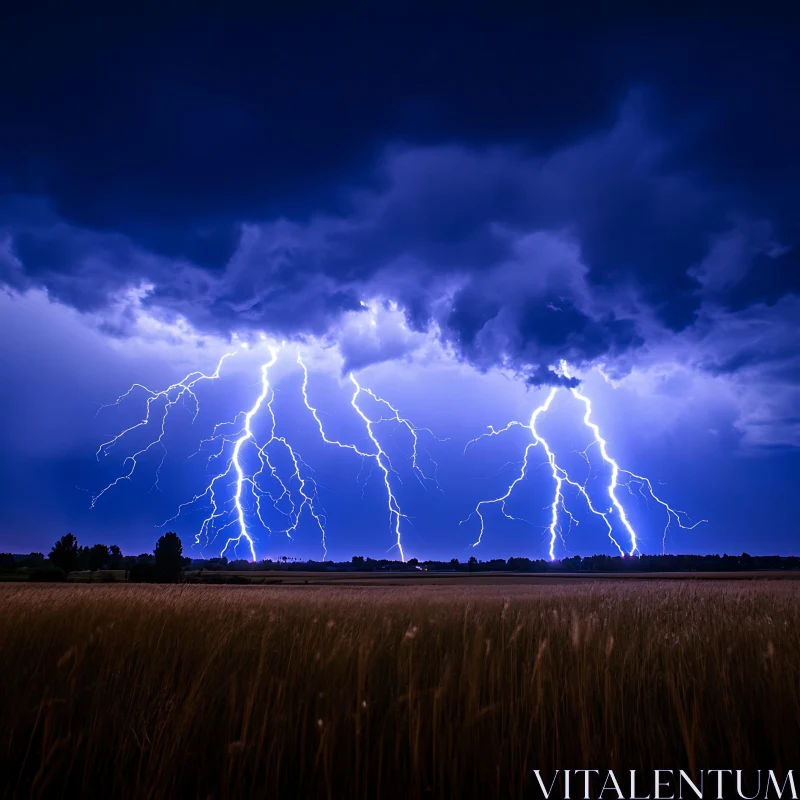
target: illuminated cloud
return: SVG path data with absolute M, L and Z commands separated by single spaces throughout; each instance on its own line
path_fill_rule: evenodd
M 17 59 L 19 78 L 0 87 L 6 117 L 0 128 L 0 260 L 4 371 L 25 388 L 1 398 L 5 419 L 37 418 L 37 426 L 12 425 L 6 436 L 5 484 L 22 495 L 40 479 L 51 495 L 90 487 L 78 466 L 95 409 L 134 382 L 166 387 L 194 369 L 210 370 L 232 343 L 242 357 L 221 382 L 204 383 L 209 414 L 225 419 L 252 399 L 265 341 L 303 347 L 326 432 L 367 452 L 368 436 L 342 422 L 351 417 L 349 372 L 420 423 L 466 442 L 488 423 L 527 419 L 549 389 L 584 391 L 619 463 L 658 479 L 697 461 L 747 494 L 753 461 L 732 456 L 759 453 L 783 479 L 798 442 L 798 366 L 795 351 L 800 275 L 796 212 L 800 202 L 797 158 L 796 47 L 790 26 L 693 28 L 677 43 L 663 29 L 621 32 L 566 24 L 563 36 L 542 37 L 535 48 L 525 26 L 480 26 L 449 20 L 447 30 L 335 25 L 314 37 L 276 21 L 260 34 L 238 26 L 235 49 L 214 46 L 216 26 L 149 31 L 156 52 L 179 53 L 176 59 L 134 59 L 136 30 L 105 38 L 77 25 L 71 41 L 36 36 L 39 23 L 18 14 L 0 34 Z M 278 363 L 269 375 L 276 405 L 302 452 L 328 453 L 302 403 L 300 418 L 283 400 L 298 397 L 297 375 Z M 558 440 L 559 432 L 588 431 L 556 405 L 541 429 L 564 468 L 576 442 Z M 434 517 L 442 531 L 466 509 L 437 517 L 430 497 L 414 520 L 414 500 L 403 496 L 409 538 Z M 473 509 L 487 472 L 449 487 Z M 575 367 L 581 385 L 554 369 L 563 358 Z M 96 70 L 111 54 L 120 70 Z M 462 469 L 450 453 L 445 474 Z M 100 425 L 94 445 L 114 433 Z M 344 498 L 349 488 L 327 475 Z M 689 495 L 696 482 L 677 478 Z

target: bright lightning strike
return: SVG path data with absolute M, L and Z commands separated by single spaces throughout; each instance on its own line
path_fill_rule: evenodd
M 222 550 L 222 556 L 231 544 L 234 544 L 234 551 L 243 538 L 249 546 L 252 560 L 256 560 L 254 542 L 247 528 L 244 508 L 242 502 L 242 493 L 245 480 L 245 473 L 241 461 L 241 448 L 247 442 L 255 441 L 251 426 L 253 417 L 256 415 L 267 396 L 269 389 L 268 370 L 277 360 L 277 351 L 272 349 L 270 361 L 261 365 L 261 391 L 252 407 L 245 413 L 243 428 L 239 436 L 235 441 L 230 463 L 236 472 L 236 486 L 234 494 L 234 505 L 239 528 L 238 536 L 229 538 Z M 256 492 L 254 479 L 250 478 L 249 483 L 254 493 Z
M 411 456 L 412 468 L 416 477 L 424 486 L 424 481 L 432 481 L 438 485 L 434 476 L 426 475 L 419 463 L 419 433 L 425 432 L 436 438 L 429 428 L 418 428 L 409 420 L 401 416 L 395 407 L 368 388 L 361 386 L 353 373 L 348 376 L 354 387 L 354 391 L 350 404 L 364 424 L 367 436 L 373 446 L 369 452 L 360 450 L 356 445 L 329 438 L 325 430 L 317 408 L 311 405 L 308 394 L 308 371 L 299 353 L 296 360 L 303 370 L 304 376 L 302 387 L 302 394 L 304 402 L 317 424 L 322 440 L 326 443 L 344 449 L 349 449 L 364 459 L 371 459 L 383 478 L 383 482 L 386 493 L 389 523 L 395 538 L 395 545 L 402 561 L 405 562 L 405 553 L 402 542 L 401 522 L 408 517 L 402 512 L 392 482 L 392 476 L 399 480 L 399 474 L 394 468 L 388 454 L 384 449 L 373 427 L 382 422 L 396 422 L 407 430 L 412 438 L 412 451 Z M 392 412 L 392 417 L 381 417 L 374 419 L 368 416 L 359 403 L 359 398 L 362 393 L 370 396 L 375 402 L 388 408 Z M 435 469 L 437 464 L 431 459 Z
M 270 359 L 260 366 L 260 391 L 250 407 L 238 412 L 231 422 L 216 423 L 210 437 L 201 441 L 199 452 L 207 442 L 218 442 L 218 447 L 208 458 L 209 465 L 229 453 L 223 467 L 213 475 L 204 490 L 179 506 L 176 514 L 164 523 L 174 520 L 185 510 L 203 501 L 211 509 L 194 537 L 197 545 L 209 544 L 224 530 L 234 527 L 221 552 L 222 556 L 230 549 L 235 553 L 240 545 L 245 545 L 251 559 L 256 560 L 255 537 L 250 526 L 256 522 L 269 533 L 274 532 L 267 522 L 262 504 L 265 497 L 269 499 L 274 510 L 287 520 L 280 532 L 290 537 L 297 528 L 306 509 L 321 533 L 324 558 L 327 554 L 325 531 L 326 517 L 319 507 L 317 488 L 309 467 L 286 437 L 276 434 L 277 423 L 273 407 L 274 393 L 270 387 L 269 372 L 278 360 L 278 350 L 270 346 Z M 214 374 L 208 375 L 195 371 L 166 389 L 156 392 L 137 383 L 117 399 L 116 406 L 139 387 L 148 393 L 144 419 L 102 444 L 97 453 L 105 454 L 130 432 L 151 422 L 155 400 L 164 399 L 158 436 L 125 460 L 123 466 L 130 464 L 128 471 L 113 481 L 93 498 L 92 507 L 103 494 L 124 480 L 131 480 L 141 457 L 156 445 L 163 447 L 170 411 L 188 396 L 192 400 L 193 421 L 200 413 L 200 402 L 194 390 L 199 381 L 217 379 L 224 361 L 230 354 L 220 359 Z M 271 453 L 276 447 L 283 450 L 292 466 L 284 477 L 272 462 Z M 254 428 L 255 419 L 265 412 L 269 420 L 268 438 L 261 444 Z M 263 487 L 264 479 L 271 479 L 278 488 L 274 493 Z M 251 471 L 247 466 L 247 458 L 258 463 L 258 469 Z M 157 479 L 164 458 L 155 473 Z
M 464 451 L 480 439 L 498 435 L 518 426 L 531 431 L 533 441 L 526 446 L 520 471 L 502 494 L 494 498 L 480 501 L 462 524 L 477 516 L 480 524 L 478 537 L 472 546 L 481 544 L 485 529 L 484 506 L 498 505 L 504 517 L 514 520 L 519 519 L 508 513 L 506 504 L 517 486 L 527 476 L 531 449 L 540 445 L 544 451 L 554 482 L 553 500 L 550 504 L 549 543 L 549 557 L 555 561 L 555 547 L 559 537 L 564 543 L 564 533 L 560 518 L 562 513 L 569 518 L 570 525 L 579 523 L 567 506 L 563 490 L 565 483 L 577 491 L 582 497 L 591 513 L 604 521 L 609 538 L 622 556 L 626 554 L 614 536 L 613 519 L 617 518 L 630 539 L 631 547 L 628 556 L 639 551 L 637 535 L 615 491 L 621 484 L 629 488 L 634 482 L 643 496 L 645 487 L 651 497 L 667 511 L 667 521 L 662 538 L 662 553 L 665 549 L 667 532 L 673 520 L 683 529 L 690 530 L 706 520 L 689 525 L 684 523 L 686 512 L 675 509 L 656 495 L 649 479 L 622 468 L 609 455 L 606 440 L 602 437 L 598 425 L 592 421 L 592 408 L 590 399 L 574 386 L 570 391 L 585 406 L 584 423 L 593 433 L 594 440 L 581 455 L 591 464 L 587 451 L 596 444 L 603 460 L 612 470 L 607 492 L 611 504 L 605 512 L 595 506 L 586 488 L 586 481 L 582 483 L 572 479 L 567 471 L 557 463 L 555 453 L 537 429 L 537 422 L 541 414 L 548 411 L 557 392 L 556 387 L 550 390 L 544 402 L 534 410 L 529 423 L 514 420 L 499 430 L 491 426 L 488 432 L 468 442 Z M 571 377 L 566 362 L 562 361 L 557 374 L 567 378 Z M 620 481 L 620 475 L 628 476 L 626 481 Z
M 375 449 L 373 457 L 383 476 L 386 489 L 389 521 L 393 528 L 396 538 L 396 546 L 400 555 L 401 561 L 405 562 L 405 556 L 402 544 L 401 531 L 401 520 L 408 518 L 402 513 L 391 485 L 390 473 L 396 473 L 388 456 L 381 446 L 373 430 L 374 421 L 367 416 L 358 404 L 358 398 L 362 389 L 354 375 L 350 373 L 350 379 L 355 388 L 351 403 L 353 407 L 364 422 L 367 434 Z
M 612 505 L 630 538 L 631 545 L 630 556 L 638 551 L 637 535 L 616 495 L 616 488 L 620 485 L 619 474 L 628 475 L 628 483 L 637 481 L 640 492 L 644 485 L 653 499 L 664 508 L 667 514 L 667 519 L 662 538 L 662 554 L 665 550 L 668 530 L 673 520 L 683 529 L 691 530 L 708 520 L 702 520 L 690 525 L 684 524 L 683 518 L 689 519 L 686 512 L 673 508 L 656 495 L 649 479 L 619 467 L 618 463 L 608 454 L 607 441 L 602 437 L 598 424 L 592 421 L 592 401 L 576 387 L 572 387 L 570 393 L 584 404 L 585 412 L 583 419 L 584 423 L 593 433 L 594 439 L 587 450 L 596 444 L 604 462 L 611 467 L 611 476 L 607 491 Z M 567 363 L 561 360 L 559 372 L 565 377 L 571 377 Z
M 326 514 L 321 508 L 314 472 L 286 437 L 280 434 L 273 404 L 275 393 L 270 381 L 270 372 L 279 359 L 279 349 L 269 346 L 270 358 L 260 365 L 259 392 L 250 405 L 237 412 L 232 420 L 215 424 L 209 437 L 201 440 L 196 456 L 210 443 L 211 452 L 207 459 L 207 468 L 218 464 L 203 490 L 179 506 L 176 513 L 161 525 L 166 524 L 192 508 L 204 506 L 209 509 L 195 536 L 195 545 L 202 547 L 212 544 L 225 531 L 229 531 L 220 555 L 245 548 L 251 560 L 256 560 L 256 530 L 284 534 L 291 539 L 306 513 L 320 532 L 323 559 L 327 559 Z M 351 450 L 363 459 L 371 459 L 383 475 L 390 521 L 400 556 L 405 561 L 401 535 L 401 521 L 407 518 L 401 510 L 393 484 L 399 477 L 375 430 L 379 423 L 393 422 L 407 430 L 412 439 L 411 466 L 419 482 L 435 481 L 435 461 L 433 476 L 426 474 L 420 463 L 419 435 L 424 432 L 434 436 L 427 428 L 417 428 L 392 405 L 369 389 L 360 387 L 354 375 L 349 376 L 355 388 L 350 404 L 364 424 L 372 447 L 368 450 L 327 437 L 318 411 L 310 402 L 308 392 L 309 371 L 298 353 L 297 362 L 303 370 L 302 398 L 313 417 L 325 443 Z M 158 392 L 136 383 L 111 405 L 119 405 L 138 388 L 147 393 L 144 418 L 102 444 L 96 453 L 105 455 L 123 439 L 137 429 L 150 424 L 156 417 L 156 407 L 161 408 L 157 436 L 123 461 L 124 472 L 92 498 L 92 506 L 112 488 L 133 477 L 141 458 L 153 448 L 160 447 L 163 451 L 161 462 L 156 470 L 156 484 L 167 453 L 164 443 L 170 413 L 178 403 L 188 403 L 193 422 L 200 412 L 200 403 L 195 390 L 200 380 L 217 380 L 228 353 L 221 358 L 212 374 L 192 372 L 180 381 Z M 368 416 L 358 400 L 362 392 L 392 413 L 375 419 Z M 270 513 L 282 521 L 280 525 L 271 524 Z M 286 466 L 281 468 L 276 458 L 282 457 Z
M 273 406 L 274 392 L 270 385 L 269 372 L 278 360 L 279 349 L 270 346 L 271 359 L 260 366 L 260 392 L 249 409 L 238 412 L 232 421 L 216 424 L 211 437 L 200 443 L 221 440 L 221 447 L 209 457 L 209 462 L 223 456 L 226 444 L 232 444 L 232 451 L 224 469 L 213 476 L 205 491 L 180 507 L 178 513 L 202 499 L 207 500 L 211 510 L 202 523 L 195 542 L 201 545 L 203 536 L 208 541 L 213 530 L 218 534 L 232 525 L 235 532 L 227 538 L 220 555 L 224 555 L 230 548 L 235 554 L 240 545 L 246 546 L 252 560 L 256 560 L 255 539 L 248 521 L 249 514 L 268 533 L 275 532 L 264 516 L 263 500 L 268 497 L 274 510 L 287 519 L 286 526 L 278 531 L 290 538 L 297 529 L 306 508 L 320 532 L 324 561 L 327 557 L 326 516 L 320 508 L 317 488 L 309 467 L 286 437 L 276 434 L 277 421 Z M 276 445 L 286 453 L 292 465 L 290 473 L 284 478 L 273 462 L 272 453 Z M 263 408 L 269 419 L 268 437 L 262 444 L 253 429 L 253 422 Z M 232 499 L 224 503 L 217 497 L 217 483 L 230 476 L 234 479 L 227 484 L 234 486 Z M 250 450 L 259 468 L 251 472 L 246 467 L 244 448 Z M 275 494 L 264 488 L 262 480 L 270 477 L 277 488 Z M 234 433 L 220 432 L 221 426 L 236 426 L 240 420 L 240 428 Z M 217 529 L 218 519 L 226 521 Z
M 529 422 L 513 421 L 500 430 L 490 426 L 490 431 L 470 441 L 465 448 L 482 438 L 501 434 L 516 426 L 530 430 L 533 440 L 526 447 L 520 472 L 509 485 L 504 493 L 493 499 L 480 501 L 472 512 L 460 525 L 477 515 L 480 522 L 479 536 L 472 546 L 481 544 L 485 528 L 485 521 L 482 511 L 482 506 L 499 504 L 502 513 L 507 519 L 518 520 L 507 512 L 506 504 L 516 487 L 527 475 L 531 450 L 537 446 L 541 446 L 545 453 L 555 484 L 553 498 L 550 506 L 549 541 L 549 558 L 554 561 L 556 541 L 560 538 L 564 543 L 564 534 L 559 515 L 559 511 L 569 518 L 569 524 L 577 525 L 578 521 L 568 509 L 563 492 L 563 484 L 566 483 L 576 489 L 585 500 L 591 513 L 604 519 L 611 539 L 621 554 L 624 554 L 612 534 L 612 528 L 605 514 L 596 510 L 588 494 L 584 485 L 572 480 L 566 470 L 558 465 L 553 451 L 537 429 L 537 421 L 541 414 L 549 410 L 557 391 L 554 387 L 548 394 L 544 402 L 534 410 Z

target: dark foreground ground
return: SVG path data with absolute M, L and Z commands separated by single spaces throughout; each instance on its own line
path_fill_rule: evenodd
M 231 578 L 235 576 L 253 583 L 268 585 L 328 585 L 423 586 L 440 585 L 464 587 L 486 585 L 508 586 L 559 585 L 573 585 L 585 582 L 611 581 L 626 582 L 630 581 L 675 580 L 681 581 L 704 580 L 722 581 L 731 580 L 781 580 L 800 581 L 800 571 L 748 571 L 726 572 L 664 572 L 620 574 L 616 573 L 564 573 L 542 574 L 504 571 L 459 572 L 431 571 L 406 572 L 392 571 L 317 572 L 289 571 L 250 571 L 246 572 L 223 570 L 205 573 L 189 571 L 185 575 L 200 580 L 209 579 L 218 576 Z
M 570 585 L 586 582 L 611 581 L 730 581 L 765 580 L 800 581 L 800 570 L 771 570 L 632 572 L 562 572 L 538 573 L 507 571 L 400 570 L 312 571 L 275 569 L 267 570 L 200 570 L 189 568 L 183 572 L 183 580 L 192 583 L 213 583 L 233 582 L 241 584 L 289 586 L 294 585 L 322 586 L 343 585 L 370 586 L 422 586 L 439 585 L 464 586 L 497 585 L 501 586 Z M 125 570 L 102 569 L 92 572 L 87 570 L 68 573 L 67 581 L 71 583 L 111 583 L 127 581 L 129 573 Z M 30 570 L 22 569 L 12 572 L 0 572 L 0 582 L 26 582 L 31 580 Z
M 532 770 L 665 768 L 797 770 L 800 760 L 800 583 L 792 580 L 603 580 L 515 576 L 510 580 L 484 575 L 431 580 L 428 575 L 403 579 L 336 575 L 337 586 L 292 573 L 306 584 L 288 586 L 2 585 L 0 595 L 0 797 L 539 797 Z

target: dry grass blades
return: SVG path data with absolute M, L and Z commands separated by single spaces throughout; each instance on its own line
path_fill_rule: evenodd
M 534 797 L 532 771 L 585 767 L 604 769 L 798 768 L 800 761 L 800 587 L 796 582 L 627 582 L 558 586 L 346 588 L 175 586 L 0 586 L 0 792 L 3 796 L 166 797 Z

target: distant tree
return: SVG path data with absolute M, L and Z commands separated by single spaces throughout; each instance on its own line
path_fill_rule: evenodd
M 53 565 L 62 569 L 67 573 L 73 571 L 77 568 L 79 551 L 77 539 L 72 533 L 68 533 L 56 542 L 49 554 L 49 558 Z
M 174 581 L 181 575 L 183 563 L 183 555 L 182 542 L 176 533 L 168 532 L 158 539 L 155 550 L 155 565 L 160 578 L 167 581 Z
M 9 553 L 0 553 L 0 570 L 7 571 L 11 571 L 15 570 L 17 565 L 16 561 L 13 555 Z
M 109 560 L 110 554 L 108 546 L 101 544 L 95 544 L 89 549 L 88 558 L 88 569 L 93 572 L 105 567 Z
M 365 565 L 365 560 L 363 556 L 353 556 L 351 561 L 352 565 L 355 570 L 359 570 L 364 569 Z
M 120 569 L 130 570 L 132 566 L 139 562 L 136 556 L 123 556 L 120 565 Z
M 90 548 L 87 546 L 78 546 L 77 561 L 75 569 L 80 570 L 84 570 L 89 569 L 89 554 Z
M 118 545 L 111 545 L 109 548 L 108 569 L 122 569 L 124 566 L 124 557 Z
M 24 557 L 18 562 L 17 566 L 24 568 L 37 568 L 45 565 L 45 556 L 41 553 L 31 553 Z
M 406 563 L 411 567 L 416 567 L 420 564 L 417 558 L 410 558 Z
M 478 562 L 477 558 L 475 556 L 471 556 L 468 561 L 468 566 L 469 570 L 472 570 L 477 566 Z
M 451 567 L 456 568 L 458 567 L 460 562 L 458 558 L 454 558 L 449 561 Z
M 582 561 L 581 557 L 577 555 L 571 557 L 562 559 L 561 564 L 562 568 L 566 571 L 572 572 L 579 571 L 581 567 Z

